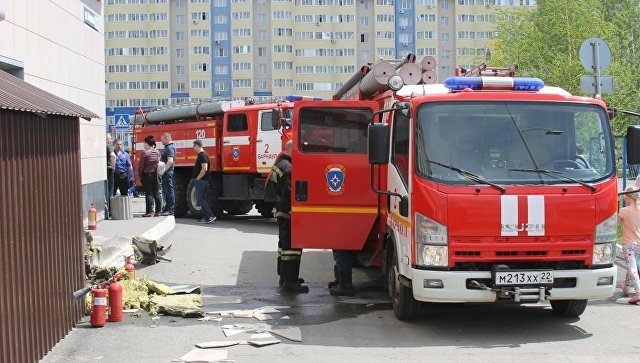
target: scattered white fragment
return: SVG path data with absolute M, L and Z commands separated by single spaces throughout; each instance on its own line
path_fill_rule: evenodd
M 213 321 L 218 322 L 222 321 L 223 318 L 221 317 L 212 317 L 208 316 L 203 318 L 197 319 L 199 321 Z
M 269 330 L 269 332 L 276 335 L 292 341 L 301 342 L 302 342 L 302 335 L 301 331 L 299 327 L 294 327 L 292 328 L 285 328 L 279 329 L 273 328 Z
M 280 310 L 270 307 L 262 307 L 264 308 L 255 309 L 254 312 L 264 314 L 269 314 L 280 313 Z
M 371 305 L 374 304 L 387 304 L 391 302 L 388 300 L 376 299 L 372 299 L 350 298 L 345 298 L 340 300 L 339 301 L 339 302 L 347 304 Z
M 239 340 L 236 340 L 232 341 L 214 341 L 198 343 L 195 346 L 202 349 L 217 348 L 228 347 L 240 344 L 240 343 L 244 341 Z
M 139 311 L 141 309 L 137 309 L 138 308 L 134 309 L 127 309 L 123 310 L 123 313 L 135 313 Z
M 254 312 L 252 316 L 256 319 L 260 321 L 271 320 L 273 320 L 273 318 L 271 315 L 260 313 Z
M 249 318 L 253 317 L 254 312 L 251 310 L 244 310 L 240 311 L 234 311 L 232 314 L 234 318 Z
M 250 339 L 254 340 L 255 339 L 264 339 L 275 338 L 269 333 L 257 333 L 259 334 L 255 334 L 251 335 Z
M 288 320 L 291 318 L 288 316 L 283 316 L 279 319 L 284 320 Z
M 228 354 L 226 350 L 215 350 L 195 348 L 189 352 L 181 357 L 180 360 L 187 363 L 192 362 L 213 362 L 226 359 L 228 358 Z
M 244 332 L 246 330 L 242 329 L 223 329 L 223 332 L 225 335 L 227 337 L 239 334 Z
M 276 344 L 281 343 L 281 341 L 275 338 L 271 338 L 273 339 L 264 339 L 248 340 L 248 344 L 259 347 Z
M 273 309 L 282 310 L 289 309 L 292 307 L 290 306 L 264 306 L 259 309 Z

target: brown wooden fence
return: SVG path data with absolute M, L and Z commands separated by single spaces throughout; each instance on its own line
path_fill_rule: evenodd
M 71 299 L 72 292 L 82 287 L 84 282 L 80 159 L 78 118 L 73 117 L 50 115 L 44 118 L 34 113 L 0 109 L 0 345 L 0 362 L 36 362 L 71 330 L 82 314 L 81 304 Z

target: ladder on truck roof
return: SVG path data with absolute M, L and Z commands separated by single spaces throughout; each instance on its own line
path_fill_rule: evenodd
M 456 68 L 456 76 L 467 77 L 479 77 L 483 76 L 488 77 L 514 77 L 517 70 L 517 66 L 518 65 L 514 64 L 508 67 L 487 67 L 486 63 L 481 63 L 481 64 L 472 69 L 468 71 L 462 68 Z

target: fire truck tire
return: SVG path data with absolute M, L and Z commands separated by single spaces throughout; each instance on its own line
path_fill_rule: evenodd
M 250 212 L 253 207 L 253 201 L 229 201 L 224 203 L 224 208 L 229 215 L 244 215 Z
M 257 201 L 255 205 L 257 210 L 261 215 L 262 217 L 269 218 L 273 218 L 273 212 L 274 204 L 272 203 L 265 202 L 261 201 Z
M 557 315 L 563 317 L 578 317 L 586 310 L 588 300 L 551 300 L 550 302 L 553 312 Z
M 201 217 L 201 213 L 202 209 L 201 207 L 197 202 L 195 190 L 195 186 L 194 180 L 191 180 L 189 184 L 187 189 L 186 202 L 188 209 L 192 216 L 197 217 Z M 220 216 L 216 214 L 217 208 L 214 208 L 213 197 L 210 192 L 208 193 L 207 198 L 209 205 L 217 218 Z M 206 190 L 209 192 L 209 188 Z
M 187 180 L 183 174 L 176 172 L 173 179 L 175 194 L 175 205 L 174 216 L 177 218 L 182 218 L 186 216 L 189 210 L 187 204 L 187 190 L 188 186 L 187 184 Z
M 390 262 L 387 276 L 390 294 L 392 299 L 393 310 L 396 317 L 400 320 L 414 320 L 418 314 L 420 304 L 413 296 L 412 288 L 407 287 L 400 283 L 398 269 L 398 259 L 394 250 L 393 256 Z

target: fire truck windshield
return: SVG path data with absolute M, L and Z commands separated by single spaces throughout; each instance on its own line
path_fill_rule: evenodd
M 614 170 L 611 132 L 605 110 L 598 106 L 587 104 L 543 102 L 506 102 L 485 101 L 481 102 L 448 102 L 424 103 L 417 108 L 415 127 L 416 172 L 422 177 L 449 184 L 479 184 L 457 172 L 438 163 L 454 166 L 494 183 L 517 185 L 522 184 L 595 183 L 613 175 Z

